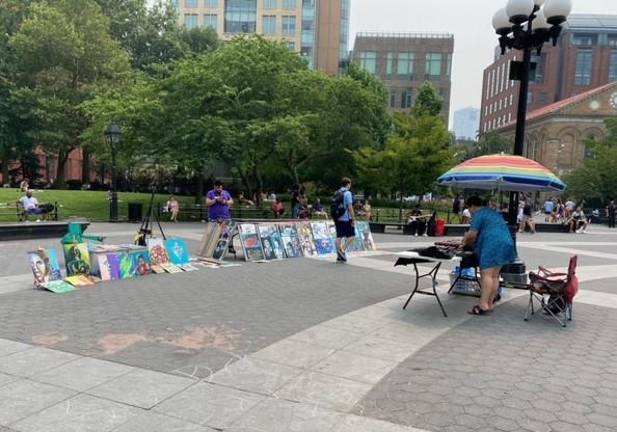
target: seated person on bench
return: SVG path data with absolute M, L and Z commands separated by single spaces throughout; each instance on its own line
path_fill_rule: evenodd
M 430 218 L 430 215 L 423 215 L 419 205 L 415 205 L 417 206 L 407 214 L 407 221 L 410 228 L 410 233 L 415 236 L 422 235 L 426 235 L 426 226 L 427 228 L 426 218 Z
M 27 190 L 25 196 L 21 197 L 19 201 L 23 209 L 24 213 L 26 217 L 30 215 L 40 215 L 45 216 L 53 210 L 53 205 L 48 204 L 44 204 L 39 206 L 38 200 L 34 197 L 33 198 L 32 190 Z

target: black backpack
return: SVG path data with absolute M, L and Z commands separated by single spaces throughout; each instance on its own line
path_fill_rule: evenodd
M 331 218 L 336 221 L 337 220 L 344 215 L 346 211 L 343 205 L 344 193 L 346 192 L 343 190 L 338 190 L 334 195 L 331 201 L 330 212 Z

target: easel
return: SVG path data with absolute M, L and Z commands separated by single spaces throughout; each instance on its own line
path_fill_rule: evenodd
M 155 221 L 160 231 L 162 238 L 166 241 L 166 237 L 163 230 L 159 220 L 158 213 L 154 211 L 154 200 L 156 189 L 154 185 L 151 189 L 151 195 L 148 210 L 145 216 L 142 220 L 142 222 L 137 235 L 135 239 L 135 244 L 142 246 L 146 246 L 146 237 L 148 236 L 152 237 L 153 226 L 154 224 L 153 220 Z

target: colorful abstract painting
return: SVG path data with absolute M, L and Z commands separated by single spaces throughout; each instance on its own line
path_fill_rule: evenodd
M 119 253 L 111 253 L 107 255 L 107 264 L 109 269 L 110 279 L 113 280 L 119 280 L 121 279 Z
M 129 255 L 131 256 L 133 269 L 136 276 L 144 276 L 149 274 L 152 272 L 149 253 L 146 249 L 142 250 L 135 250 L 130 252 Z
M 315 256 L 317 253 L 315 247 L 315 242 L 313 236 L 311 225 L 309 222 L 301 222 L 296 224 L 299 238 L 303 252 L 303 256 Z
M 37 287 L 42 287 L 41 285 L 48 282 L 62 279 L 61 273 L 58 261 L 57 253 L 55 249 L 39 249 L 35 251 L 28 252 L 29 263 L 33 273 L 34 279 L 34 285 Z
M 129 279 L 135 277 L 136 271 L 132 257 L 130 253 L 123 252 L 118 254 L 118 262 L 120 274 L 121 279 Z
M 312 222 L 311 225 L 316 251 L 319 256 L 327 256 L 331 255 L 335 253 L 335 245 L 331 237 L 329 228 L 325 222 Z
M 258 225 L 258 231 L 264 254 L 265 260 L 273 260 L 285 258 L 284 248 L 279 231 L 275 224 L 265 224 L 263 223 Z
M 158 265 L 168 263 L 170 260 L 166 249 L 164 240 L 161 238 L 151 238 L 147 240 L 147 245 L 150 255 L 150 261 L 152 265 Z
M 74 243 L 72 244 L 67 244 L 63 245 L 66 267 L 68 276 L 83 274 L 89 274 L 91 270 L 90 258 L 87 243 Z

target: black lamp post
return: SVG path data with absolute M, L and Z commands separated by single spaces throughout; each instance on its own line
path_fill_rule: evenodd
M 111 150 L 111 159 L 112 157 L 111 166 L 111 188 L 110 211 L 110 222 L 118 222 L 118 209 L 117 186 L 116 161 L 116 154 L 118 146 L 122 139 L 122 133 L 120 128 L 116 123 L 112 123 L 105 132 L 105 138 Z
M 512 61 L 510 65 L 510 79 L 520 81 L 520 89 L 518 103 L 514 149 L 514 155 L 522 156 L 524 149 L 525 133 L 532 51 L 536 51 L 538 57 L 545 43 L 551 41 L 554 47 L 561 33 L 561 25 L 566 22 L 572 8 L 572 0 L 526 0 L 509 0 L 506 7 L 496 12 L 493 18 L 493 26 L 499 36 L 499 42 L 503 56 L 507 50 L 515 49 L 522 51 L 523 56 L 522 61 Z M 509 223 L 514 237 L 517 230 L 517 214 L 519 197 L 518 192 L 512 192 L 510 196 L 509 211 Z

